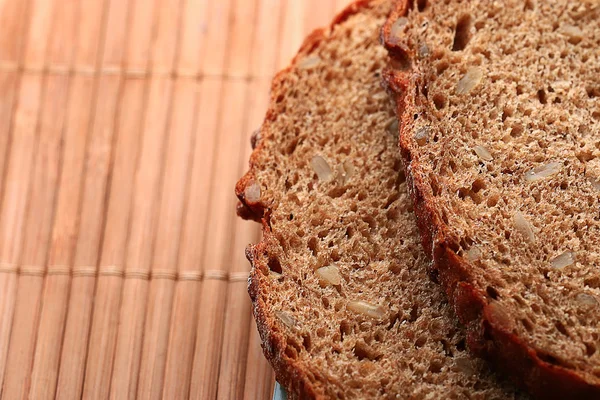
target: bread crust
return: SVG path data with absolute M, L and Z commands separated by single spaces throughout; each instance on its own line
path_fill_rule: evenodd
M 267 256 L 270 252 L 268 246 L 271 230 L 269 224 L 269 211 L 270 205 L 258 202 L 251 202 L 246 199 L 244 191 L 246 187 L 254 182 L 254 169 L 260 154 L 263 150 L 259 131 L 253 137 L 252 142 L 254 150 L 250 158 L 250 166 L 248 171 L 236 184 L 235 193 L 239 200 L 236 213 L 242 218 L 262 222 L 262 228 L 263 236 L 260 242 L 255 245 L 249 245 L 246 250 L 246 256 L 252 265 L 252 269 L 248 281 L 248 290 L 252 303 L 253 314 L 256 321 L 262 343 L 263 353 L 275 370 L 277 381 L 286 388 L 289 399 L 325 399 L 329 397 L 321 388 L 316 387 L 308 378 L 306 372 L 299 365 L 283 358 L 286 346 L 285 337 L 275 328 L 275 321 L 269 316 L 267 306 L 259 294 L 261 290 L 259 274 L 268 273 L 269 269 Z M 299 51 L 289 66 L 278 73 L 272 81 L 270 105 L 268 109 L 263 124 L 263 128 L 276 118 L 272 107 L 279 91 L 281 79 L 289 73 L 298 61 L 327 38 L 329 32 L 337 25 L 342 23 L 352 16 L 371 6 L 376 0 L 357 0 L 349 5 L 336 16 L 329 27 L 317 29 L 306 38 L 301 46 Z
M 441 284 L 460 321 L 466 326 L 468 347 L 473 353 L 494 363 L 497 367 L 534 396 L 543 399 L 600 399 L 600 380 L 590 374 L 584 375 L 560 365 L 544 360 L 544 354 L 527 343 L 520 337 L 512 333 L 511 322 L 504 313 L 490 302 L 486 294 L 471 284 L 473 277 L 471 273 L 473 267 L 467 260 L 456 253 L 459 243 L 446 228 L 436 211 L 438 207 L 428 178 L 421 173 L 420 165 L 415 161 L 409 142 L 413 117 L 417 110 L 414 93 L 422 79 L 415 70 L 390 68 L 382 75 L 396 103 L 396 112 L 400 122 L 400 148 L 419 229 L 426 253 L 432 255 L 434 261 L 431 267 L 430 275 Z M 381 39 L 388 50 L 393 62 L 406 64 L 406 59 L 413 59 L 414 52 L 389 39 L 391 27 L 394 21 L 407 14 L 412 5 L 412 0 L 399 0 L 381 32 Z

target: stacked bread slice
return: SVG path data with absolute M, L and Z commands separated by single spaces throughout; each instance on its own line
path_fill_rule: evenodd
M 596 1 L 507 1 L 476 0 L 470 1 L 399 1 L 384 29 L 385 43 L 394 59 L 386 77 L 395 94 L 401 131 L 401 147 L 425 248 L 434 260 L 432 271 L 439 279 L 458 315 L 467 328 L 469 349 L 491 360 L 525 385 L 529 391 L 543 398 L 600 398 L 600 64 L 600 3 Z
M 584 303 L 574 316 L 585 329 L 577 340 L 555 342 L 567 350 L 598 341 L 597 292 L 582 283 L 592 276 L 577 275 L 576 290 L 561 280 L 565 292 L 542 303 L 510 290 L 530 286 L 530 297 L 542 282 L 527 275 L 510 275 L 523 258 L 512 260 L 513 269 L 491 265 L 500 247 L 520 238 L 518 258 L 534 252 L 529 232 L 550 249 L 554 237 L 531 222 L 537 209 L 521 207 L 511 221 L 516 224 L 504 241 L 494 236 L 500 228 L 476 213 L 480 204 L 505 211 L 502 194 L 493 195 L 485 176 L 491 161 L 501 158 L 502 149 L 511 149 L 511 142 L 476 141 L 464 121 L 489 119 L 487 128 L 479 128 L 480 139 L 496 119 L 487 117 L 489 109 L 467 97 L 473 114 L 452 116 L 456 85 L 465 86 L 463 98 L 486 86 L 482 78 L 498 74 L 458 58 L 476 41 L 478 14 L 470 14 L 470 2 L 395 2 L 391 0 L 360 0 L 346 8 L 330 26 L 309 35 L 290 67 L 279 73 L 273 82 L 270 105 L 264 122 L 254 138 L 249 170 L 236 186 L 240 215 L 263 222 L 263 239 L 246 250 L 252 265 L 249 290 L 265 353 L 290 398 L 511 399 L 526 396 L 494 374 L 486 362 L 468 355 L 467 347 L 505 367 L 513 356 L 516 382 L 525 383 L 534 394 L 542 395 L 547 384 L 557 395 L 569 390 L 580 397 L 597 395 L 592 349 L 565 367 L 552 351 L 554 335 L 540 341 L 535 332 L 572 331 L 569 319 L 555 325 L 553 320 L 530 320 L 531 336 L 512 329 L 519 312 L 535 304 L 544 312 L 559 301 Z M 437 198 L 453 204 L 450 191 L 461 182 L 431 168 L 426 176 L 413 164 L 417 157 L 425 167 L 453 161 L 456 174 L 466 181 L 471 164 L 483 175 L 453 195 L 461 201 L 461 214 Z M 440 65 L 433 61 L 446 48 L 455 59 L 445 59 L 447 71 L 463 72 L 462 83 L 446 78 L 446 92 L 429 83 Z M 580 256 L 569 235 L 569 251 L 577 254 L 576 262 L 561 261 L 549 271 L 547 281 L 593 255 Z M 467 133 L 472 153 L 443 153 L 445 145 L 451 149 L 451 132 L 457 147 Z M 555 175 L 531 165 L 532 185 L 543 185 Z M 485 232 L 498 240 L 486 247 L 483 235 L 473 235 L 465 242 L 459 234 L 470 226 L 472 232 Z M 518 126 L 518 105 L 512 106 L 501 119 Z M 439 228 L 444 219 L 438 202 L 447 208 L 454 228 Z M 424 196 L 420 184 L 439 194 L 434 201 Z M 554 104 L 555 92 L 545 88 L 545 102 Z M 487 13 L 496 2 L 480 2 L 476 5 Z M 517 185 L 511 198 L 522 198 L 525 188 Z M 378 40 L 384 23 L 383 35 L 392 58 Z M 463 122 L 446 128 L 443 119 L 459 120 Z M 382 74 L 388 81 L 392 96 L 383 88 Z M 438 35 L 422 41 L 422 30 Z M 540 208 L 553 197 L 542 194 Z M 535 3 L 520 4 L 525 13 Z M 451 302 L 446 297 L 436 280 L 442 282 Z M 522 308 L 509 308 L 515 298 Z M 513 278 L 498 285 L 501 275 Z M 568 306 L 558 304 L 554 316 Z M 402 153 L 397 145 L 401 131 Z M 453 306 L 466 327 L 460 325 Z M 593 273 L 593 263 L 585 272 Z

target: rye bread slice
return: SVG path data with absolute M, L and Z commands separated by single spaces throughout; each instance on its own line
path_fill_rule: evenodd
M 256 146 L 250 161 L 250 169 L 235 188 L 241 203 L 240 214 L 263 221 L 263 239 L 246 250 L 252 266 L 248 287 L 265 354 L 273 366 L 279 382 L 286 387 L 291 398 L 505 399 L 518 397 L 510 385 L 499 383 L 483 361 L 469 357 L 464 347 L 464 337 L 441 290 L 427 278 L 425 254 L 422 250 L 400 160 L 393 107 L 379 77 L 386 62 L 386 51 L 378 42 L 379 32 L 392 3 L 380 0 L 356 2 L 338 16 L 329 28 L 317 31 L 308 38 L 290 67 L 277 75 L 272 86 L 271 103 L 264 122 L 252 143 Z
M 600 398 L 600 3 L 596 1 L 541 0 L 511 1 L 473 0 L 413 1 L 401 0 L 383 29 L 383 38 L 393 60 L 384 75 L 395 95 L 400 123 L 401 149 L 424 247 L 434 258 L 432 273 L 439 278 L 460 319 L 468 328 L 468 347 L 501 367 L 541 398 Z

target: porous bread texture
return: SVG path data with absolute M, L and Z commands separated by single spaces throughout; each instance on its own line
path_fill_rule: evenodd
M 392 105 L 381 83 L 380 71 L 386 63 L 386 52 L 378 42 L 379 30 L 390 8 L 390 1 L 359 2 L 343 13 L 329 29 L 317 32 L 308 38 L 291 67 L 279 74 L 273 84 L 270 107 L 250 162 L 250 170 L 235 187 L 245 215 L 250 211 L 263 216 L 263 239 L 246 250 L 253 266 L 249 282 L 249 290 L 265 354 L 274 367 L 278 381 L 286 387 L 291 398 L 507 399 L 519 397 L 509 385 L 500 383 L 481 360 L 471 358 L 465 351 L 463 335 L 441 291 L 429 280 L 426 270 L 426 258 L 421 248 L 397 146 L 397 130 Z
M 385 42 L 395 60 L 385 76 L 397 96 L 402 150 L 414 195 L 425 246 L 435 257 L 434 273 L 438 273 L 463 321 L 469 325 L 473 350 L 497 360 L 538 395 L 600 397 L 600 7 L 598 1 L 538 0 L 514 1 L 460 0 L 421 1 L 401 1 L 384 29 Z

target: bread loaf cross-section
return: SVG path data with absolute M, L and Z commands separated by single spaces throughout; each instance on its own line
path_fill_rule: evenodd
M 273 82 L 271 102 L 266 118 L 256 137 L 249 170 L 235 188 L 241 201 L 240 214 L 262 220 L 264 234 L 261 242 L 248 248 L 247 254 L 253 265 L 248 288 L 266 356 L 274 367 L 279 382 L 286 387 L 290 398 L 389 399 L 504 399 L 520 398 L 510 385 L 498 381 L 482 360 L 471 358 L 466 352 L 463 334 L 441 289 L 429 280 L 426 269 L 427 259 L 423 252 L 401 164 L 393 106 L 381 82 L 381 70 L 387 63 L 385 50 L 379 43 L 379 31 L 391 7 L 391 1 L 362 1 L 354 4 L 337 17 L 331 27 L 314 32 L 305 42 L 291 66 L 279 74 Z
M 415 1 L 401 0 L 385 25 L 383 36 L 393 61 L 385 74 L 390 88 L 395 92 L 403 158 L 426 251 L 434 257 L 432 273 L 438 277 L 469 333 L 468 345 L 475 352 L 491 359 L 541 398 L 600 398 L 600 2 L 595 0 Z

